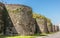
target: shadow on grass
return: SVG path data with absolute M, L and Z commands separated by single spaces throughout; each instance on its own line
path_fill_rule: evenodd
M 0 38 L 5 38 L 5 37 L 1 35 Z
M 47 34 L 35 34 L 32 36 L 47 36 Z
M 42 34 L 39 36 L 48 36 L 43 34 Z

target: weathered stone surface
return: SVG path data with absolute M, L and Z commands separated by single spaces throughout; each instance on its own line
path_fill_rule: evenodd
M 4 10 L 8 13 L 4 13 L 6 14 L 5 23 L 6 27 L 5 25 L 5 34 L 8 35 L 30 35 L 34 34 L 35 30 L 35 23 L 33 18 L 32 17 L 32 11 L 30 7 L 22 5 L 10 4 L 6 5 L 5 5 L 7 9 L 8 10 Z
M 35 27 L 35 34 L 41 34 L 41 30 L 35 18 L 36 29 Z
M 49 21 L 47 21 L 47 25 L 49 33 L 53 31 L 52 28 L 52 23 Z
M 55 32 L 55 25 L 51 26 L 53 27 L 53 32 Z
M 4 27 L 4 23 L 3 14 L 3 9 L 4 11 L 3 6 L 4 4 L 0 2 L 0 34 L 3 34 Z
M 36 20 L 36 24 L 35 22 L 36 26 L 36 30 L 38 31 L 35 32 L 40 33 L 48 33 L 47 21 L 47 18 L 46 17 L 39 14 L 33 13 L 33 18 L 37 19 Z
M 57 31 L 59 31 L 59 26 L 57 26 Z
M 47 24 L 47 23 L 46 19 L 42 18 L 44 19 L 40 18 L 42 19 L 36 19 L 38 25 L 41 32 L 42 33 L 48 33 Z
M 59 28 L 56 24 L 55 28 L 55 32 L 59 31 Z

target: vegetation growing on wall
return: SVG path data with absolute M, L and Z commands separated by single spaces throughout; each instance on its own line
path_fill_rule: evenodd
M 40 14 L 33 13 L 33 18 L 42 18 L 42 19 L 46 17 L 44 16 L 43 16 Z
M 40 19 L 38 18 L 45 19 L 49 22 L 50 22 L 52 21 L 48 18 L 40 14 L 34 13 L 33 14 L 33 18 L 34 18 L 38 19 L 36 18 Z

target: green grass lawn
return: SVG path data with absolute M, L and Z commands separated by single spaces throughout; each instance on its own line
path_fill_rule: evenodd
M 6 36 L 0 35 L 0 38 L 35 38 L 37 36 L 46 36 L 46 34 L 35 34 L 37 35 L 29 36 Z
M 0 38 L 35 38 L 35 36 L 0 36 Z

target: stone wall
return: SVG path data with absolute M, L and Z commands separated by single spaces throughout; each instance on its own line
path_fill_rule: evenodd
M 59 31 L 59 26 L 57 26 L 57 31 Z
M 55 32 L 57 32 L 57 26 L 55 26 Z
M 4 15 L 3 17 L 4 11 L 3 13 L 4 7 L 3 9 L 4 5 L 3 7 L 4 4 L 0 2 L 0 34 L 3 34 L 4 28 Z
M 59 28 L 56 24 L 55 27 L 55 32 L 59 31 Z
M 53 27 L 53 32 L 55 32 L 55 25 L 51 26 Z
M 52 23 L 51 22 L 47 22 L 47 25 L 49 33 L 52 32 Z
M 8 35 L 33 35 L 37 33 L 45 33 L 52 32 L 53 29 L 53 32 L 58 31 L 59 31 L 59 27 L 57 25 L 55 28 L 54 24 L 53 26 L 51 22 L 47 22 L 47 21 L 46 17 L 38 15 L 36 17 L 35 15 L 33 19 L 32 13 L 32 9 L 28 6 L 16 4 L 5 4 L 5 5 L 2 3 L 0 3 L 0 34 L 3 33 L 1 34 Z
M 4 15 L 3 14 L 4 22 L 4 29 L 3 33 L 6 35 L 33 35 L 35 32 L 35 21 L 32 17 L 32 9 L 30 7 L 22 5 L 10 4 L 5 5 L 3 6 L 4 10 L 3 9 Z M 2 15 L 2 14 L 1 13 L 1 15 Z M 2 19 L 2 18 L 1 17 L 1 19 Z
M 42 18 L 44 19 L 40 18 L 42 19 L 36 19 L 38 25 L 41 32 L 42 33 L 48 33 L 47 24 L 47 23 L 46 19 Z

